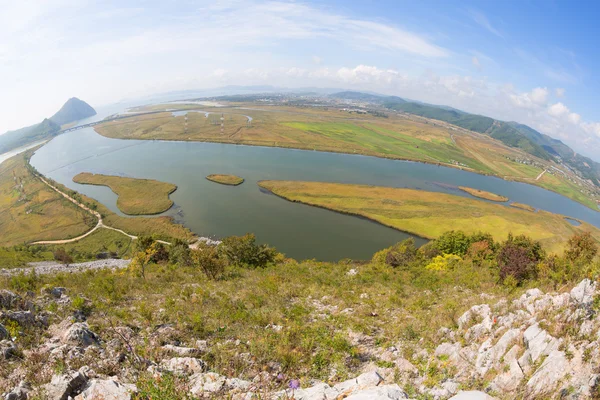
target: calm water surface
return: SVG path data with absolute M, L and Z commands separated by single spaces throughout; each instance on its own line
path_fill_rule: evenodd
M 413 188 L 471 197 L 453 186 L 467 186 L 493 192 L 534 207 L 584 220 L 600 227 L 600 214 L 565 197 L 534 186 L 432 165 L 362 156 L 297 150 L 207 143 L 123 140 L 104 138 L 88 128 L 58 136 L 35 153 L 31 163 L 42 173 L 71 188 L 96 199 L 121 215 L 116 206 L 116 195 L 108 188 L 74 183 L 71 178 L 81 172 L 88 172 L 156 179 L 178 185 L 178 190 L 170 196 L 176 205 L 164 214 L 173 216 L 199 235 L 217 237 L 254 232 L 261 242 L 270 243 L 289 256 L 300 259 L 338 260 L 342 258 L 367 259 L 376 251 L 404 239 L 409 235 L 363 219 L 286 201 L 273 195 L 262 192 L 255 183 L 260 180 L 307 180 Z M 247 182 L 235 188 L 206 181 L 205 176 L 213 173 L 235 174 L 245 178 Z M 425 241 L 417 238 L 419 245 Z

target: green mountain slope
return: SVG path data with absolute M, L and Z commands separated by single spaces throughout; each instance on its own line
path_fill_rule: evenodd
M 91 116 L 96 115 L 96 111 L 86 103 L 76 98 L 71 98 L 62 106 L 60 110 L 49 119 L 47 118 L 40 123 L 13 131 L 8 131 L 0 136 L 0 154 L 35 142 L 51 138 L 59 133 L 62 125 Z
M 44 121 L 38 124 L 12 131 L 7 132 L 4 134 L 0 135 L 0 153 L 4 153 L 11 150 L 19 147 L 55 136 L 60 130 L 60 126 L 48 119 L 44 119 Z

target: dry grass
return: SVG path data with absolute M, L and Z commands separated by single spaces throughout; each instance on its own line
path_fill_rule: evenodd
M 452 195 L 418 190 L 331 183 L 286 181 L 261 181 L 259 185 L 286 199 L 320 207 L 349 214 L 363 216 L 388 226 L 426 238 L 435 238 L 448 230 L 461 230 L 467 233 L 490 232 L 496 240 L 504 240 L 508 233 L 527 235 L 541 242 L 548 251 L 561 252 L 563 244 L 575 233 L 590 231 L 596 240 L 600 240 L 600 230 L 590 224 L 584 223 L 576 227 L 567 222 L 562 215 L 541 211 L 535 213 L 491 203 Z
M 473 196 L 496 202 L 508 202 L 509 198 L 494 193 L 481 190 L 469 187 L 459 186 L 459 189 Z
M 72 178 L 75 183 L 107 186 L 118 196 L 117 205 L 122 212 L 131 215 L 149 215 L 162 213 L 167 210 L 173 205 L 173 201 L 169 199 L 169 195 L 177 189 L 176 185 L 155 180 L 131 178 L 87 173 L 83 172 Z
M 65 239 L 78 236 L 92 228 L 95 224 L 95 219 L 48 187 L 33 175 L 27 167 L 27 159 L 34 153 L 33 149 L 6 160 L 0 166 L 0 245 L 8 246 L 42 240 Z
M 211 174 L 205 178 L 209 180 L 220 184 L 236 186 L 242 184 L 244 181 L 244 179 L 240 177 L 234 175 L 218 174 Z

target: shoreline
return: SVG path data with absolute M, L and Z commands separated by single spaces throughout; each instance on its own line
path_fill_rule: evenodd
M 135 140 L 145 142 L 160 141 L 165 142 L 196 143 L 209 143 L 271 148 L 278 148 L 291 150 L 308 151 L 317 151 L 322 153 L 343 154 L 356 156 L 371 157 L 390 160 L 408 162 L 420 163 L 434 166 L 451 168 L 484 176 L 493 177 L 509 182 L 514 182 L 521 183 L 537 187 L 559 195 L 584 206 L 589 209 L 596 212 L 600 212 L 600 206 L 593 207 L 588 204 L 567 196 L 555 190 L 547 188 L 529 181 L 524 178 L 509 178 L 491 173 L 476 170 L 469 167 L 464 167 L 446 163 L 413 159 L 405 157 L 397 157 L 382 155 L 378 155 L 360 152 L 361 153 L 352 153 L 345 151 L 334 149 L 321 150 L 307 147 L 292 147 L 270 144 L 275 142 L 261 143 L 246 142 L 227 140 L 218 140 L 218 138 L 210 139 L 197 139 L 193 140 L 177 139 L 167 139 L 163 138 L 159 139 L 127 138 L 104 135 L 96 130 L 96 126 L 92 127 L 95 133 L 106 138 L 120 140 Z M 536 183 L 535 178 L 532 178 Z

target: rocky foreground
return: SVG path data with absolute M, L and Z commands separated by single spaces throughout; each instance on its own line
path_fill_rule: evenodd
M 221 345 L 202 340 L 180 344 L 174 327 L 167 325 L 152 326 L 139 333 L 126 326 L 116 326 L 100 335 L 89 326 L 83 313 L 75 312 L 71 318 L 58 321 L 53 313 L 44 310 L 52 302 L 64 307 L 73 301 L 64 288 L 46 288 L 39 297 L 30 292 L 26 299 L 6 290 L 0 291 L 0 368 L 11 368 L 8 379 L 0 387 L 13 388 L 2 396 L 7 400 L 20 400 L 37 398 L 60 399 L 131 399 L 138 395 L 140 371 L 156 378 L 176 377 L 183 398 L 274 399 L 415 399 L 419 398 L 465 400 L 474 399 L 576 399 L 599 398 L 600 336 L 600 320 L 596 310 L 598 293 L 595 281 L 585 280 L 566 293 L 545 293 L 533 288 L 512 302 L 501 300 L 474 306 L 458 318 L 457 325 L 439 330 L 439 344 L 434 348 L 423 347 L 407 356 L 406 344 L 401 341 L 389 348 L 379 348 L 371 337 L 347 331 L 350 341 L 361 350 L 365 360 L 360 375 L 344 382 L 314 382 L 301 388 L 299 381 L 286 376 L 279 365 L 273 365 L 254 376 L 235 377 L 218 374 L 203 358 L 209 348 Z M 33 346 L 22 349 L 13 335 L 15 327 L 40 329 L 44 337 Z M 154 347 L 159 358 L 151 360 L 143 357 L 135 351 L 143 346 Z M 239 357 L 249 364 L 253 363 L 251 354 L 240 351 Z M 264 329 L 286 329 L 281 326 L 269 326 Z

